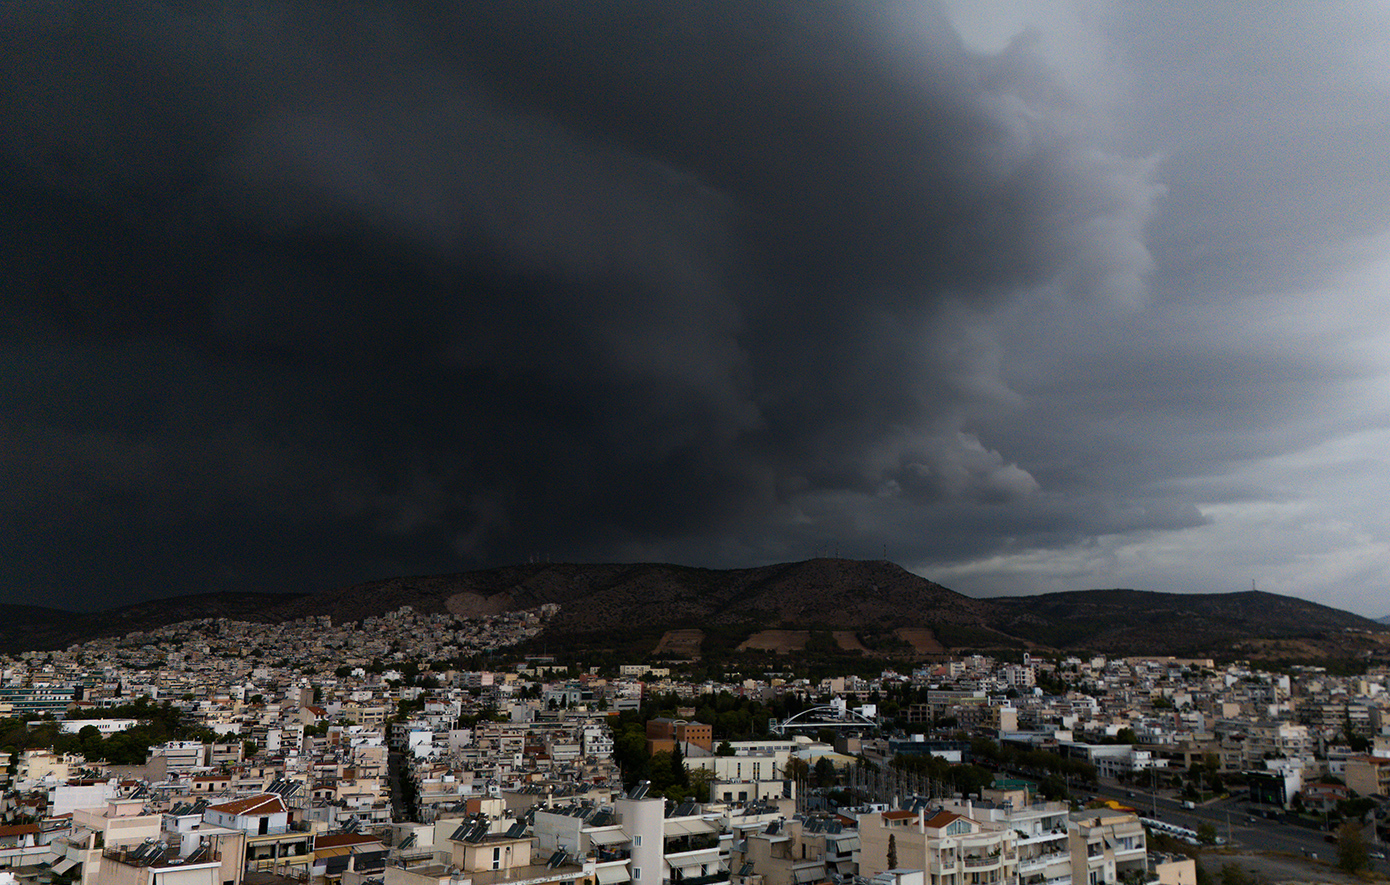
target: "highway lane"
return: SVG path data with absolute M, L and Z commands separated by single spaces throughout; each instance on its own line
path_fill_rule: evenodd
M 1151 818 L 1156 810 L 1159 820 L 1196 830 L 1201 823 L 1211 823 L 1221 837 L 1227 838 L 1234 847 L 1260 851 L 1279 850 L 1330 857 L 1336 846 L 1324 840 L 1327 833 L 1260 817 L 1252 822 L 1244 804 L 1234 799 L 1219 800 L 1187 810 L 1178 799 L 1112 784 L 1103 784 L 1090 792 L 1106 799 L 1113 799 L 1137 809 L 1142 816 Z

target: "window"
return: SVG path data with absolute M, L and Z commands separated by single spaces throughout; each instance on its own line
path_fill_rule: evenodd
M 636 834 L 633 838 L 633 843 L 634 847 L 642 847 L 642 834 Z
M 640 881 L 642 877 L 641 868 L 637 867 L 633 867 L 633 881 Z

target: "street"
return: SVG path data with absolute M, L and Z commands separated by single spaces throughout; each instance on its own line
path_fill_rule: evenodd
M 1201 823 L 1212 823 L 1220 837 L 1227 839 L 1231 847 L 1257 851 L 1284 851 L 1318 855 L 1321 859 L 1334 856 L 1336 846 L 1324 840 L 1327 833 L 1258 817 L 1252 823 L 1246 810 L 1247 803 L 1234 799 L 1220 799 L 1192 809 L 1184 809 L 1179 800 L 1111 783 L 1103 783 L 1094 792 L 1103 798 L 1116 800 L 1137 809 L 1142 817 L 1153 817 L 1156 811 L 1159 820 L 1196 830 Z M 1383 846 L 1375 845 L 1372 850 L 1383 850 Z

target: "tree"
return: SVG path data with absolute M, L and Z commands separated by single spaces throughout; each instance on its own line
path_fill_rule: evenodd
M 671 755 L 672 759 L 671 765 L 674 781 L 674 785 L 682 787 L 689 787 L 689 773 L 684 761 L 684 756 L 679 742 L 676 742 Z
M 1066 801 L 1069 797 L 1069 792 L 1065 781 L 1057 775 L 1049 775 L 1040 782 L 1039 791 L 1043 798 L 1049 801 Z
M 735 751 L 728 740 L 723 740 L 716 748 L 715 755 L 721 757 L 730 757 L 735 755 Z
M 1338 867 L 1350 874 L 1369 867 L 1369 851 L 1359 825 L 1349 820 L 1338 829 L 1337 838 Z
M 1215 844 L 1217 837 L 1217 831 L 1215 826 L 1209 822 L 1201 822 L 1197 828 L 1197 837 L 1200 842 L 1207 845 Z
M 698 768 L 689 772 L 689 784 L 693 797 L 700 802 L 711 801 L 711 787 L 715 780 L 715 773 L 712 769 Z
M 837 782 L 837 772 L 833 762 L 826 756 L 821 756 L 817 761 L 814 769 L 815 775 L 815 783 L 821 787 L 828 787 L 835 786 Z
M 784 778 L 795 781 L 807 781 L 810 769 L 809 763 L 803 759 L 794 757 L 788 760 L 785 766 Z
M 887 849 L 887 865 L 890 870 L 897 869 L 898 859 L 897 849 L 895 835 L 890 833 Z

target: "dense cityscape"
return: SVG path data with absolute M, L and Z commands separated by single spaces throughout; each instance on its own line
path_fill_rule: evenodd
M 10 0 L 0 13 L 0 885 L 1390 885 L 1390 407 L 1390 1 L 882 0 L 410 0 L 261 2 Z
M 898 671 L 813 678 L 764 655 L 718 680 L 691 680 L 694 661 L 669 657 L 613 666 L 512 651 L 540 633 L 559 607 L 471 618 L 402 610 L 339 625 L 324 615 L 272 626 L 209 618 L 5 660 L 0 695 L 7 772 L 0 864 L 22 880 L 50 883 L 316 883 L 592 885 L 923 885 L 1165 883 L 1257 876 L 1225 858 L 1274 848 L 1359 869 L 1378 861 L 1390 767 L 1390 672 L 1372 665 L 1354 676 L 1302 665 L 1275 672 L 1209 659 L 943 655 Z

